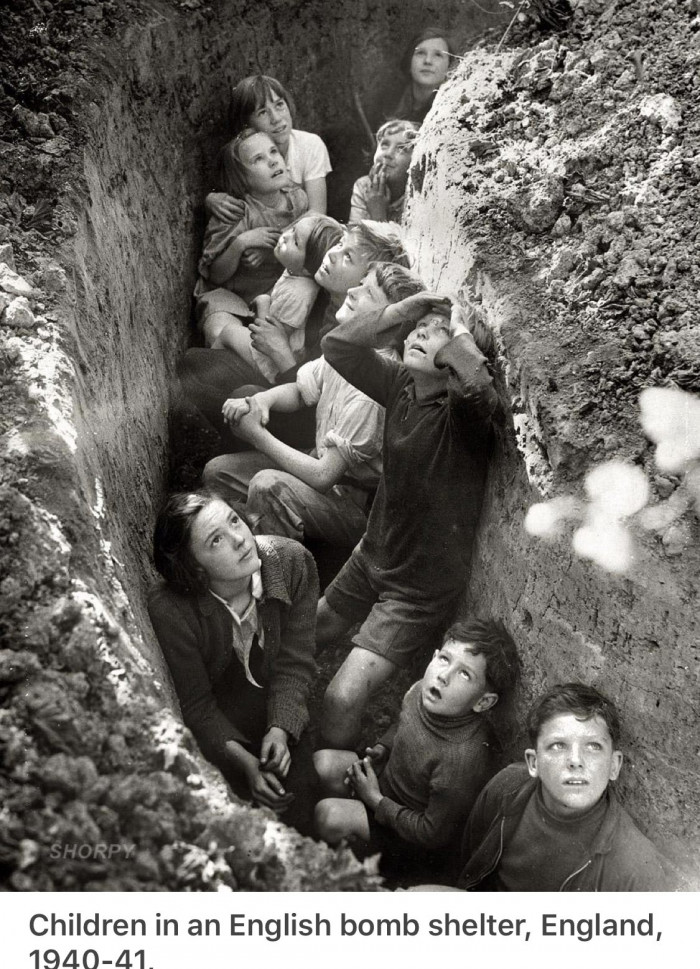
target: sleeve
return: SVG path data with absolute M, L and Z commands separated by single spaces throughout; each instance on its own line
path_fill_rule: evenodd
M 210 266 L 219 255 L 226 250 L 233 240 L 243 233 L 248 227 L 246 217 L 234 224 L 229 223 L 212 216 L 209 220 L 205 233 L 201 258 L 198 265 L 198 269 L 201 276 L 208 280 Z
M 454 758 L 441 761 L 437 764 L 430 781 L 428 803 L 423 811 L 414 810 L 385 797 L 380 802 L 375 813 L 376 822 L 392 828 L 399 836 L 412 843 L 428 848 L 441 848 L 453 842 L 460 832 L 485 779 L 488 759 L 485 747 L 483 757 L 473 757 L 467 762 L 458 746 L 454 754 L 462 760 L 456 764 Z
M 324 177 L 332 171 L 330 159 L 326 146 L 318 135 L 308 132 L 303 132 L 304 137 L 300 146 L 303 153 L 303 182 Z
M 309 406 L 313 406 L 317 404 L 320 398 L 323 387 L 323 376 L 324 362 L 322 356 L 302 365 L 298 370 L 296 374 L 296 383 L 305 405 Z
M 171 674 L 180 705 L 185 725 L 191 730 L 204 755 L 213 762 L 219 762 L 226 757 L 225 744 L 230 740 L 248 743 L 248 738 L 238 731 L 219 708 L 212 690 L 212 685 L 200 651 L 198 624 L 193 609 L 187 601 L 166 589 L 158 588 L 149 597 L 148 610 L 155 633 Z
M 456 337 L 439 350 L 435 358 L 436 366 L 449 369 L 448 392 L 451 408 L 460 414 L 461 418 L 472 423 L 489 424 L 498 406 L 498 399 L 491 374 L 488 369 L 486 359 L 479 351 L 470 335 L 463 334 Z
M 317 442 L 319 457 L 330 447 L 337 448 L 350 470 L 380 457 L 382 452 L 382 445 L 385 409 L 360 393 L 354 393 L 344 402 L 338 423 L 327 431 L 322 440 Z
M 369 181 L 369 176 L 364 176 L 354 182 L 350 205 L 350 212 L 348 222 L 352 223 L 370 218 L 366 201 L 366 194 Z
M 298 543 L 291 540 L 278 540 L 277 552 L 282 560 L 291 604 L 281 624 L 281 639 L 279 651 L 275 660 L 268 692 L 268 725 L 282 728 L 297 742 L 309 720 L 307 699 L 316 674 L 315 651 L 316 610 L 320 594 L 317 570 L 311 553 Z
M 324 357 L 333 368 L 352 385 L 385 408 L 393 386 L 402 369 L 399 362 L 382 355 L 372 348 L 355 344 L 349 339 L 344 324 L 340 324 L 325 335 L 321 345 Z
M 315 302 L 319 289 L 313 280 L 303 277 L 282 278 L 272 291 L 270 311 L 280 322 L 294 329 L 304 328 L 308 316 Z

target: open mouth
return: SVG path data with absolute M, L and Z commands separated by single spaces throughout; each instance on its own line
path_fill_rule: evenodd
M 435 700 L 441 700 L 441 693 L 440 689 L 432 685 L 427 691 L 427 695 L 430 699 Z
M 417 352 L 425 356 L 427 355 L 425 350 L 422 346 L 418 345 L 412 345 L 407 348 L 407 352 Z
M 564 786 L 581 787 L 588 785 L 588 781 L 582 778 L 574 778 L 563 781 Z

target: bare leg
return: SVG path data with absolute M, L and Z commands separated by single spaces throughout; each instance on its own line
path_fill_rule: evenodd
M 315 825 L 320 837 L 329 844 L 334 845 L 344 839 L 352 836 L 362 839 L 366 844 L 370 839 L 370 833 L 366 807 L 361 801 L 332 798 L 328 798 L 317 803 L 315 811 Z
M 211 349 L 229 349 L 234 351 L 248 364 L 255 366 L 251 351 L 251 335 L 249 329 L 241 322 L 235 318 L 229 316 L 228 321 L 224 327 L 220 329 L 217 336 L 211 345 Z M 204 323 L 205 329 L 209 320 Z
M 330 683 L 324 696 L 321 729 L 324 740 L 330 747 L 341 749 L 352 749 L 357 742 L 363 710 L 373 693 L 388 679 L 398 673 L 398 667 L 386 658 L 360 647 L 354 647 Z
M 323 749 L 315 752 L 313 756 L 314 767 L 318 776 L 323 795 L 331 795 L 337 798 L 351 797 L 351 789 L 345 782 L 347 775 L 347 768 L 358 760 L 358 756 L 354 751 L 343 750 Z
M 201 325 L 201 329 L 205 342 L 206 347 L 211 348 L 221 333 L 229 323 L 235 320 L 231 313 L 222 311 L 214 311 L 208 315 Z
M 319 601 L 317 608 L 316 643 L 319 648 L 332 644 L 351 628 L 353 621 L 345 618 L 333 610 L 328 604 L 324 595 Z

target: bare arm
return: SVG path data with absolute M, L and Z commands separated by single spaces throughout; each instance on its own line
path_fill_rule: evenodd
M 209 280 L 216 285 L 223 285 L 233 276 L 238 268 L 241 257 L 246 248 L 251 247 L 273 248 L 280 233 L 279 230 L 266 227 L 248 230 L 237 236 L 212 262 L 209 268 Z
M 304 184 L 304 189 L 308 198 L 309 210 L 321 214 L 326 214 L 327 208 L 327 190 L 325 177 L 307 180 Z

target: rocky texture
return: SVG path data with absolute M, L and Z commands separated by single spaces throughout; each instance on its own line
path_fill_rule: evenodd
M 635 564 L 624 577 L 613 578 L 573 556 L 569 536 L 549 546 L 527 536 L 522 526 L 526 507 L 545 496 L 580 494 L 584 470 L 615 455 L 645 468 L 657 501 L 671 498 L 679 480 L 659 475 L 639 424 L 636 400 L 641 387 L 667 385 L 700 390 L 698 364 L 700 263 L 697 159 L 699 146 L 698 13 L 695 3 L 577 0 L 568 4 L 528 4 L 498 52 L 489 46 L 468 52 L 451 83 L 441 91 L 414 155 L 408 220 L 419 267 L 429 284 L 479 299 L 499 344 L 502 397 L 510 414 L 490 482 L 469 597 L 479 608 L 508 617 L 528 668 L 527 695 L 557 681 L 579 678 L 597 683 L 619 702 L 627 727 L 627 768 L 622 786 L 633 814 L 655 839 L 696 875 L 700 861 L 699 771 L 700 720 L 697 705 L 700 668 L 697 586 L 699 524 L 689 512 L 667 532 L 638 534 Z M 562 13 L 555 28 L 539 15 L 555 7 Z

